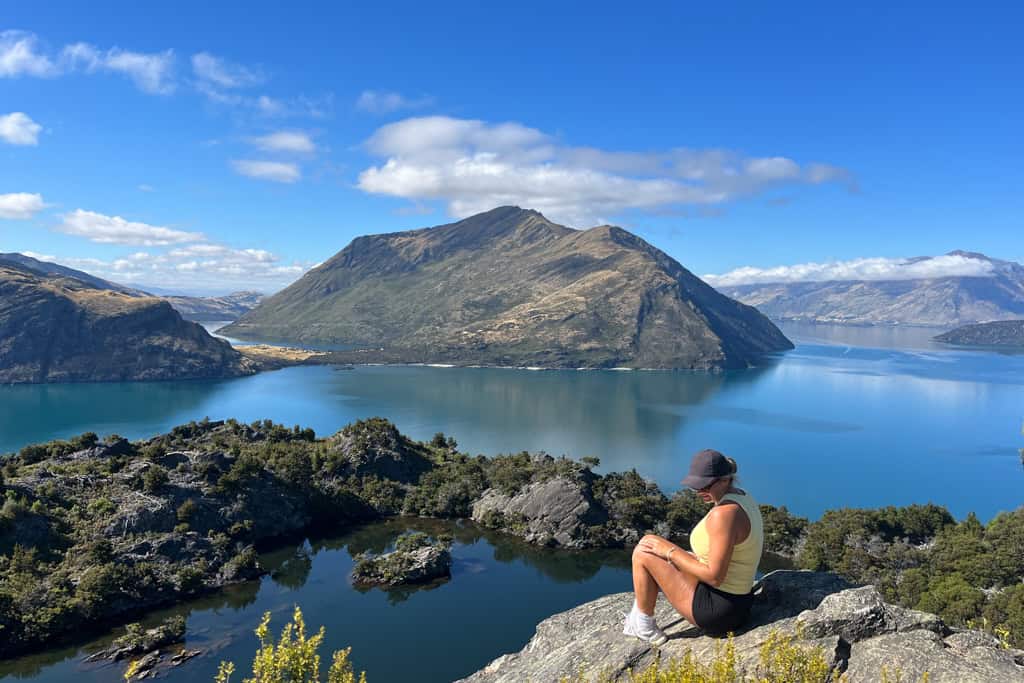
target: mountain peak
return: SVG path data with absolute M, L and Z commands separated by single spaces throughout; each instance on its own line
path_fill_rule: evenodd
M 993 261 L 993 259 L 984 254 L 977 252 L 973 252 L 962 250 L 952 250 L 945 255 L 950 256 L 958 256 L 973 259 L 987 261 Z
M 232 336 L 353 344 L 364 348 L 351 354 L 359 362 L 417 362 L 508 366 L 694 368 L 745 367 L 766 351 L 792 348 L 787 339 L 762 315 L 714 291 L 668 256 L 624 229 L 606 225 L 582 232 L 550 221 L 537 211 L 505 205 L 443 226 L 359 238 L 287 289 L 269 297 L 227 329 Z

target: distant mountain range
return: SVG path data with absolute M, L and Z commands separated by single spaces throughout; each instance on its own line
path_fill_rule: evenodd
M 40 260 L 18 253 L 0 253 L 0 265 L 4 262 L 19 265 L 41 275 L 74 278 L 97 289 L 117 292 L 132 296 L 151 297 L 155 296 L 165 299 L 187 320 L 204 322 L 213 321 L 231 321 L 236 319 L 259 303 L 263 296 L 261 292 L 241 291 L 218 297 L 193 297 L 189 296 L 156 294 L 111 282 L 84 272 L 57 264 Z
M 239 291 L 224 296 L 214 297 L 161 296 L 166 300 L 187 320 L 202 322 L 219 321 L 232 321 L 237 319 L 257 305 L 264 297 L 263 293 L 252 291 Z
M 225 341 L 212 337 L 198 324 L 186 321 L 164 300 L 121 291 L 111 283 L 94 278 L 81 279 L 67 274 L 67 269 L 46 273 L 10 259 L 0 260 L 0 383 L 31 383 L 178 379 L 235 376 L 256 371 L 254 362 L 243 357 Z
M 341 343 L 362 347 L 348 354 L 353 361 L 415 362 L 515 366 L 572 367 L 727 368 L 755 365 L 762 353 L 792 348 L 792 344 L 766 317 L 714 290 L 670 257 L 621 227 L 603 226 L 581 231 L 554 224 L 536 211 L 504 206 L 451 224 L 405 232 L 361 237 L 287 288 L 268 298 L 223 331 L 228 336 L 296 342 Z
M 723 293 L 755 307 L 774 320 L 863 325 L 904 325 L 952 327 L 982 322 L 1024 318 L 1024 266 L 1014 262 L 994 259 L 979 253 L 955 251 L 948 254 L 981 261 L 988 273 L 984 276 L 960 276 L 919 279 L 874 281 L 866 280 L 753 284 L 721 287 Z M 923 257 L 915 261 L 927 261 L 931 257 Z

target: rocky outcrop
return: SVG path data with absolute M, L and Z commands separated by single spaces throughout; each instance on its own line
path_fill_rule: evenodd
M 881 281 L 849 280 L 816 282 L 766 283 L 720 286 L 721 292 L 756 308 L 774 320 L 788 320 L 835 324 L 872 325 L 907 325 L 949 327 L 998 320 L 1017 319 L 1024 316 L 1024 266 L 1018 263 L 994 259 L 975 252 L 955 251 L 945 256 L 961 258 L 977 275 Z M 933 257 L 922 257 L 912 260 L 925 266 Z
M 610 225 L 579 231 L 550 222 L 538 212 L 506 206 L 450 224 L 420 230 L 362 237 L 224 329 L 226 335 L 242 338 L 357 345 L 359 350 L 332 353 L 335 362 L 397 362 L 546 367 L 735 368 L 756 364 L 763 353 L 793 348 L 781 332 L 760 313 L 715 291 L 669 256 L 629 232 Z
M 1024 348 L 1024 320 L 1011 320 L 1007 321 L 997 321 L 965 326 L 949 331 L 933 338 L 937 341 L 953 345 L 995 347 Z
M 405 483 L 414 483 L 432 466 L 423 449 L 399 433 L 395 426 L 380 418 L 372 418 L 369 422 L 373 422 L 376 428 L 356 429 L 351 426 L 342 429 L 328 440 L 332 452 L 342 456 L 335 471 L 340 475 L 361 477 L 371 475 Z
M 182 379 L 236 376 L 255 372 L 256 364 L 242 356 L 225 341 L 212 337 L 200 325 L 186 321 L 164 300 L 95 287 L 75 278 L 43 275 L 8 262 L 0 262 L 0 383 L 34 383 Z
M 374 586 L 393 587 L 398 585 L 423 583 L 450 577 L 452 560 L 450 550 L 447 544 L 435 543 L 409 549 L 398 549 L 392 552 L 377 556 L 362 556 L 357 559 L 352 574 L 353 583 L 359 586 Z
M 116 661 L 149 653 L 183 641 L 186 633 L 186 621 L 184 617 L 179 616 L 169 618 L 153 628 L 145 629 L 139 623 L 130 624 L 126 627 L 124 635 L 114 639 L 109 647 L 85 658 L 85 662 L 93 662 L 105 660 Z
M 878 682 L 883 665 L 892 674 L 900 670 L 904 680 L 917 681 L 926 671 L 932 683 L 1002 682 L 1024 680 L 1024 651 L 1000 649 L 995 640 L 977 631 L 953 631 L 933 615 L 886 604 L 873 586 L 853 588 L 833 574 L 776 570 L 764 577 L 747 626 L 733 640 L 739 668 L 750 671 L 757 664 L 760 648 L 774 631 L 796 635 L 800 644 L 821 648 L 834 671 L 846 672 L 849 683 Z M 660 599 L 655 614 L 670 640 L 659 649 L 622 635 L 622 622 L 632 603 L 633 593 L 612 594 L 541 621 L 533 638 L 521 651 L 500 657 L 467 679 L 463 683 L 543 683 L 573 678 L 582 671 L 591 681 L 607 675 L 611 680 L 626 680 L 630 671 L 639 671 L 658 661 L 664 662 L 692 652 L 697 661 L 710 661 L 721 647 L 722 640 L 705 636 L 676 613 L 664 599 Z
M 487 526 L 508 530 L 534 544 L 572 548 L 588 547 L 588 528 L 608 522 L 607 512 L 596 503 L 588 487 L 581 480 L 564 477 L 555 478 L 530 484 L 513 496 L 489 488 L 472 507 L 472 519 Z

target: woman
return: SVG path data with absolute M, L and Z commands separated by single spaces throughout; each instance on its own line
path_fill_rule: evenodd
M 735 486 L 737 467 L 735 461 L 714 450 L 703 450 L 693 457 L 688 476 L 681 482 L 695 490 L 705 502 L 714 503 L 712 508 L 691 532 L 690 541 L 693 552 L 686 551 L 659 536 L 647 535 L 637 545 L 632 556 L 635 601 L 625 623 L 624 634 L 637 637 L 656 645 L 662 645 L 668 638 L 657 625 L 653 616 L 658 591 L 662 591 L 674 608 L 691 623 L 712 634 L 723 634 L 736 629 L 746 621 L 753 601 L 752 588 L 763 546 L 762 521 L 758 505 L 750 495 Z

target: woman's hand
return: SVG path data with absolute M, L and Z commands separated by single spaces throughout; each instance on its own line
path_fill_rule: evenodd
M 638 547 L 644 552 L 655 555 L 665 560 L 667 553 L 676 546 L 665 539 L 655 535 L 646 535 L 639 542 Z

